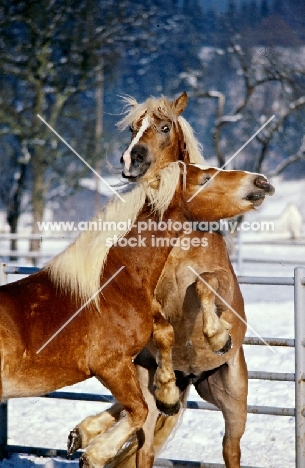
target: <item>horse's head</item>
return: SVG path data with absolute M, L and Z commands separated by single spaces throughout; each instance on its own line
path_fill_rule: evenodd
M 121 162 L 123 166 L 122 176 L 126 178 L 135 181 L 144 176 L 148 179 L 152 177 L 161 169 L 167 166 L 170 162 L 179 161 L 199 163 L 203 162 L 199 145 L 194 136 L 191 128 L 187 122 L 181 116 L 187 104 L 188 98 L 185 92 L 174 101 L 170 101 L 163 97 L 159 99 L 150 98 L 145 103 L 139 104 L 131 99 L 127 99 L 129 111 L 125 117 L 117 125 L 123 129 L 129 125 L 132 132 L 132 139 L 130 144 L 121 157 Z M 189 158 L 192 154 L 192 160 Z
M 190 218 L 196 220 L 201 220 L 212 221 L 235 216 L 244 213 L 261 205 L 266 195 L 273 195 L 275 189 L 266 178 L 261 174 L 234 170 L 230 171 L 222 170 L 213 167 L 205 168 L 194 165 L 187 165 L 186 186 L 183 197 L 186 210 Z

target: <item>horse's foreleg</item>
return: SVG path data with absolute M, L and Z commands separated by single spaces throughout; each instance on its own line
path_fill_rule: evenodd
M 110 367 L 101 369 L 100 373 L 95 370 L 95 375 L 103 381 L 106 386 L 110 389 L 114 397 L 120 402 L 123 407 L 122 416 L 117 423 L 111 429 L 104 433 L 96 436 L 80 459 L 80 466 L 87 468 L 102 468 L 109 461 L 114 458 L 125 442 L 137 431 L 142 427 L 147 417 L 148 409 L 139 385 L 134 365 L 130 358 L 125 358 L 121 356 L 114 360 L 118 363 L 115 368 Z
M 136 368 L 138 378 L 143 394 L 148 405 L 149 410 L 147 418 L 142 428 L 138 431 L 136 435 L 131 438 L 126 445 L 107 466 L 110 468 L 152 468 L 154 461 L 154 437 L 156 422 L 160 415 L 155 402 L 153 384 L 154 375 L 156 367 L 155 361 L 145 348 L 137 357 L 135 361 L 137 364 Z
M 222 411 L 225 422 L 225 434 L 223 438 L 223 455 L 226 468 L 240 468 L 240 458 L 241 454 L 240 447 L 240 440 L 244 433 L 246 424 L 247 410 L 248 377 L 247 370 L 242 347 L 237 352 L 227 363 L 223 365 L 212 375 L 205 380 L 196 385 L 196 390 L 202 398 L 216 405 Z
M 174 332 L 173 328 L 166 320 L 161 313 L 159 304 L 155 301 L 154 308 L 154 315 L 153 338 L 158 351 L 157 356 L 157 362 L 158 366 L 155 375 L 155 396 L 158 409 L 162 412 L 168 415 L 176 414 L 180 410 L 179 391 L 176 385 L 176 381 L 172 363 L 172 349 L 174 341 Z
M 156 455 L 161 449 L 176 425 L 179 419 L 180 413 L 169 417 L 159 413 L 155 403 L 153 383 L 156 364 L 154 359 L 147 349 L 144 349 L 137 357 L 135 361 L 136 365 L 137 373 L 141 388 L 149 408 L 149 412 L 142 429 L 139 430 L 136 435 L 131 438 L 126 445 L 107 466 L 109 468 L 152 468 L 154 464 L 154 459 Z M 187 390 L 180 395 L 181 406 L 185 407 L 187 398 Z
M 105 432 L 113 426 L 120 418 L 123 407 L 118 402 L 106 410 L 99 414 L 92 416 L 87 417 L 72 430 L 68 436 L 67 449 L 68 456 L 70 456 L 79 449 L 83 449 L 87 447 L 93 440 L 98 434 Z
M 202 273 L 196 281 L 196 291 L 201 304 L 201 308 L 203 320 L 203 333 L 212 349 L 216 353 L 223 354 L 231 349 L 232 345 L 231 338 L 229 332 L 230 328 L 230 324 L 217 315 L 216 299 L 219 303 L 219 299 L 216 294 L 219 288 L 219 281 L 214 273 Z

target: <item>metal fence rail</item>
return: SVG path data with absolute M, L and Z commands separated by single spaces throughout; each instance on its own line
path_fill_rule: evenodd
M 40 249 L 37 251 L 31 251 L 31 241 L 36 240 L 45 243 L 45 241 L 62 242 L 64 238 L 67 245 L 75 239 L 77 233 L 69 231 L 50 231 L 52 232 L 39 234 L 25 233 L 0 233 L 0 261 L 3 262 L 8 259 L 20 262 L 25 260 L 21 259 L 31 259 L 34 265 L 38 261 L 46 261 L 54 256 L 53 250 Z M 14 240 L 18 244 L 18 248 L 16 250 L 12 250 L 10 242 Z M 22 244 L 22 248 L 20 248 L 20 241 Z
M 259 371 L 248 371 L 249 379 L 257 379 L 295 382 L 295 408 L 284 408 L 264 406 L 248 406 L 248 413 L 282 416 L 295 416 L 296 422 L 295 426 L 296 454 L 296 468 L 304 468 L 305 463 L 305 345 L 305 267 L 296 267 L 293 278 L 285 277 L 260 277 L 240 276 L 238 279 L 241 284 L 285 285 L 294 286 L 294 299 L 295 339 L 279 338 L 263 338 L 271 346 L 295 347 L 295 373 L 283 373 Z M 7 428 L 8 424 L 7 403 L 3 403 L 0 407 L 0 458 L 5 456 L 9 453 L 22 453 L 35 454 L 41 456 L 66 456 L 66 451 L 58 449 L 14 446 L 7 443 Z M 100 395 L 57 391 L 43 396 L 47 398 L 93 401 L 111 403 L 115 399 L 110 395 Z M 221 464 L 216 464 L 187 461 L 158 459 L 155 463 L 155 467 L 177 467 L 216 468 L 225 466 Z M 0 263 L 0 284 L 6 284 L 8 274 L 20 274 L 24 275 L 36 272 L 39 268 L 31 267 L 8 266 Z M 220 411 L 215 406 L 203 401 L 187 401 L 187 408 Z M 262 341 L 256 337 L 245 337 L 244 345 L 262 345 Z M 79 454 L 75 454 L 75 458 L 79 458 Z
M 4 262 L 8 259 L 18 262 L 22 262 L 30 258 L 34 266 L 43 262 L 44 263 L 55 255 L 53 250 L 48 251 L 47 248 L 41 249 L 38 251 L 31 251 L 30 244 L 31 240 L 38 240 L 45 244 L 45 241 L 58 241 L 62 242 L 64 238 L 67 245 L 74 240 L 78 233 L 73 231 L 54 231 L 50 230 L 40 234 L 22 233 L 0 233 L 0 262 Z M 238 264 L 238 271 L 242 271 L 243 264 L 250 263 L 270 263 L 268 264 L 278 263 L 279 257 L 275 260 L 264 256 L 261 258 L 253 257 L 249 258 L 244 256 L 243 248 L 245 245 L 252 246 L 264 245 L 281 246 L 287 246 L 288 244 L 297 248 L 305 245 L 305 241 L 304 237 L 299 239 L 280 238 L 267 240 L 268 239 L 260 240 L 248 239 L 241 235 L 241 231 L 239 231 L 239 236 L 235 239 L 236 253 L 229 256 L 232 262 Z M 287 264 L 293 265 L 297 264 L 301 265 L 305 265 L 305 259 L 294 257 L 298 260 L 291 258 L 282 259 Z M 14 239 L 18 244 L 18 249 L 11 251 L 10 243 Z M 20 248 L 20 241 L 22 244 L 22 248 Z

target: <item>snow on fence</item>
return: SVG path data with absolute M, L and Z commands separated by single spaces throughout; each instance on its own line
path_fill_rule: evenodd
M 295 408 L 284 408 L 252 405 L 248 407 L 248 413 L 284 416 L 294 416 L 296 420 L 295 428 L 296 468 L 303 468 L 305 464 L 305 315 L 304 311 L 305 305 L 305 267 L 297 267 L 294 271 L 294 277 L 266 277 L 238 276 L 239 283 L 244 284 L 269 285 L 289 285 L 294 286 L 294 307 L 295 329 L 295 339 L 273 338 L 263 338 L 271 346 L 278 346 L 295 347 L 295 373 L 283 373 L 259 371 L 249 371 L 249 379 L 256 379 L 280 381 L 290 381 L 295 382 Z M 66 450 L 45 448 L 17 446 L 8 444 L 8 436 L 7 432 L 8 422 L 7 403 L 3 402 L 0 406 L 0 459 L 11 453 L 23 453 L 41 456 L 66 456 Z M 108 395 L 83 394 L 57 391 L 43 396 L 47 398 L 103 402 L 113 402 L 114 398 Z M 173 460 L 157 459 L 155 463 L 155 467 L 174 467 L 219 468 L 225 466 L 220 464 Z M 16 274 L 22 275 L 31 274 L 39 269 L 32 267 L 7 266 L 6 264 L 0 264 L 0 284 L 7 284 L 7 275 Z M 187 401 L 187 408 L 220 411 L 215 406 L 203 401 Z M 247 337 L 244 342 L 245 345 L 261 345 L 262 341 L 256 337 Z M 80 456 L 75 453 L 75 457 Z

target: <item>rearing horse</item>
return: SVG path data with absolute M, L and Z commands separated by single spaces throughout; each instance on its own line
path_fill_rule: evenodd
M 221 171 L 216 177 L 217 169 L 204 169 L 194 165 L 186 165 L 186 177 L 184 177 L 184 168 L 180 169 L 179 163 L 171 163 L 166 169 L 162 169 L 156 175 L 154 183 L 161 187 L 165 184 L 162 178 L 163 172 L 171 170 L 170 177 L 174 183 L 176 170 L 179 170 L 179 182 L 175 182 L 176 190 L 163 216 L 163 227 L 156 231 L 145 231 L 146 248 L 112 248 L 109 253 L 105 267 L 115 265 L 117 269 L 122 263 L 127 265 L 124 270 L 128 276 L 123 278 L 123 282 L 110 292 L 105 299 L 118 308 L 111 311 L 116 321 L 122 315 L 130 320 L 128 324 L 129 330 L 125 332 L 125 342 L 119 340 L 120 347 L 132 347 L 132 353 L 128 355 L 128 361 L 131 366 L 131 357 L 136 355 L 140 350 L 140 344 L 147 340 L 152 332 L 152 324 L 148 325 L 145 336 L 139 341 L 138 326 L 143 324 L 152 303 L 160 304 L 154 295 L 158 279 L 162 277 L 162 272 L 171 253 L 179 241 L 179 233 L 172 228 L 177 223 L 183 223 L 191 221 L 209 221 L 221 217 L 227 217 L 248 211 L 261 204 L 266 194 L 273 192 L 272 187 L 262 175 L 236 171 Z M 143 409 L 145 405 L 139 394 L 137 399 L 131 400 L 130 395 L 131 390 L 129 381 L 130 371 L 127 380 L 122 373 L 116 375 L 112 358 L 110 370 L 105 355 L 103 361 L 103 371 L 111 373 L 113 386 L 111 390 L 116 398 L 118 394 L 115 384 L 130 397 L 125 409 L 131 419 L 137 409 L 142 411 L 142 418 L 138 418 L 132 427 L 126 425 L 126 416 L 115 408 L 84 420 L 73 430 L 69 440 L 68 451 L 72 454 L 76 449 L 88 447 L 82 458 L 82 466 L 100 468 L 109 460 L 109 445 L 112 449 L 112 457 L 134 431 L 142 428 L 147 414 Z M 138 218 L 137 222 L 144 222 L 154 218 L 147 207 Z M 103 338 L 96 342 L 96 351 L 101 360 L 105 352 Z M 118 339 L 115 328 L 111 333 L 112 347 L 118 345 Z M 156 237 L 162 239 L 161 247 L 155 248 Z M 123 329 L 120 324 L 119 336 L 123 336 Z M 95 337 L 99 329 L 95 322 Z M 107 334 L 109 334 L 109 324 L 107 318 Z M 133 230 L 127 236 L 136 235 Z M 205 184 L 205 189 L 197 192 Z M 169 377 L 165 375 L 165 385 Z M 212 183 L 206 182 L 213 178 Z M 102 372 L 102 365 L 98 372 Z M 132 400 L 133 406 L 129 410 Z M 203 292 L 199 286 L 198 291 Z M 103 313 L 103 318 L 108 315 Z M 99 375 L 103 382 L 103 377 Z
M 181 398 L 183 402 L 189 385 L 194 384 L 200 396 L 221 408 L 225 421 L 225 435 L 223 441 L 223 454 L 227 468 L 240 468 L 240 439 L 244 432 L 247 410 L 247 369 L 243 354 L 242 345 L 246 327 L 243 301 L 240 289 L 229 259 L 223 237 L 218 233 L 204 233 L 196 232 L 181 241 L 181 245 L 192 237 L 208 239 L 208 248 L 203 248 L 200 243 L 185 250 L 177 246 L 171 251 L 155 291 L 155 297 L 162 307 L 163 314 L 174 327 L 175 337 L 173 352 L 173 364 L 176 371 L 177 384 L 182 392 Z M 140 104 L 131 98 L 127 98 L 128 107 L 126 115 L 119 124 L 120 129 L 130 125 L 132 132 L 132 141 L 122 157 L 123 176 L 131 180 L 154 178 L 157 170 L 164 167 L 172 161 L 202 163 L 201 149 L 191 128 L 181 115 L 187 103 L 187 97 L 184 92 L 179 98 L 171 102 L 164 98 L 156 99 L 151 98 Z M 156 368 L 154 347 L 150 344 L 136 359 L 138 376 L 149 408 L 149 414 L 143 428 L 145 436 L 140 438 L 145 442 L 138 447 L 138 439 L 129 446 L 127 452 L 120 453 L 110 467 L 152 468 L 155 453 L 162 445 L 177 422 L 177 417 L 165 418 L 158 415 L 154 397 L 153 376 Z M 97 417 L 88 418 L 79 425 L 79 429 L 91 435 L 91 441 L 98 433 L 98 425 L 103 433 L 103 422 L 109 426 L 120 419 L 120 405 L 114 405 L 111 409 Z M 226 354 L 215 354 L 226 342 L 229 330 L 233 340 L 232 349 L 225 348 Z M 224 190 L 221 194 L 215 186 L 203 188 L 215 188 L 214 196 L 223 200 L 227 197 Z M 268 188 L 263 177 L 259 183 L 272 194 L 273 188 Z M 257 205 L 261 195 L 252 193 L 249 197 L 257 198 Z M 213 179 L 215 172 L 211 169 L 206 172 Z M 95 432 L 90 430 L 96 423 Z M 191 264 L 193 271 L 188 268 Z

